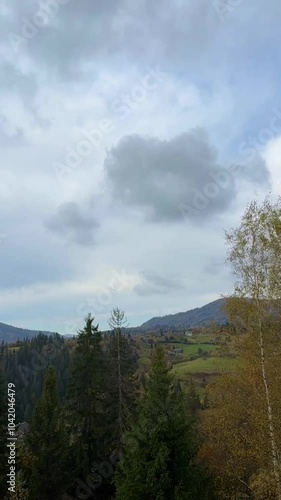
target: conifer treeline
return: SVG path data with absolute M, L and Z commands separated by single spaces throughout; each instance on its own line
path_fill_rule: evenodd
M 30 429 L 24 441 L 17 449 L 19 478 L 17 497 L 23 500 L 49 500 L 79 498 L 117 499 L 174 498 L 178 500 L 185 498 L 206 498 L 206 472 L 195 460 L 199 444 L 195 426 L 194 398 L 189 402 L 169 372 L 165 352 L 160 346 L 156 348 L 149 377 L 143 379 L 138 370 L 138 355 L 133 339 L 123 333 L 124 313 L 118 309 L 114 309 L 110 318 L 111 332 L 103 338 L 92 316 L 88 316 L 69 356 L 70 368 L 59 398 L 56 360 L 45 370 L 44 382 L 41 395 L 34 408 L 30 422 Z M 39 335 L 38 348 L 42 354 L 50 341 Z M 62 351 L 66 347 L 62 341 Z

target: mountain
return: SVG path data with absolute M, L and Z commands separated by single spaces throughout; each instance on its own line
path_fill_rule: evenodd
M 214 321 L 220 324 L 226 323 L 227 319 L 226 315 L 221 309 L 225 302 L 225 299 L 219 299 L 201 307 L 193 309 L 191 310 L 161 317 L 155 317 L 142 324 L 139 328 L 142 330 L 172 329 L 187 329 L 193 327 L 198 327 L 206 325 L 211 321 Z
M 25 338 L 30 338 L 36 336 L 41 331 L 31 330 L 16 327 L 2 323 L 0 323 L 0 342 L 4 341 L 8 343 L 12 343 L 17 341 L 19 338 L 19 340 L 23 340 Z M 44 333 L 46 335 L 51 335 L 55 334 L 52 332 L 48 332 L 44 331 L 40 333 Z
M 155 317 L 142 324 L 141 326 L 127 329 L 133 333 L 157 330 L 158 329 L 170 330 L 185 329 L 193 327 L 198 327 L 206 325 L 210 322 L 214 321 L 220 324 L 226 323 L 227 319 L 225 314 L 221 310 L 225 300 L 223 299 L 218 299 L 200 308 L 161 317 Z M 24 329 L 1 323 L 0 324 L 0 342 L 3 340 L 8 343 L 12 343 L 25 338 L 30 338 L 36 336 L 40 331 Z M 46 335 L 53 335 L 54 332 L 41 331 Z M 64 335 L 64 337 L 72 337 L 72 335 Z

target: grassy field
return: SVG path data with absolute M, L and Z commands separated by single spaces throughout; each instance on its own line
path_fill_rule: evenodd
M 196 335 L 191 336 L 193 337 L 188 337 L 188 341 L 190 342 L 199 343 L 211 342 L 214 341 L 214 336 L 210 334 L 206 335 L 200 334 Z
M 205 359 L 199 358 L 195 360 L 181 363 L 174 365 L 172 371 L 180 378 L 190 375 L 199 374 L 219 374 L 225 372 L 231 372 L 235 370 L 239 364 L 239 360 L 231 358 L 213 357 Z
M 219 356 L 219 346 L 215 344 L 205 343 L 215 341 L 213 336 L 203 336 L 196 336 L 196 339 L 189 339 L 189 344 L 181 343 L 174 343 L 162 344 L 165 350 L 171 351 L 175 348 L 183 348 L 183 353 L 176 356 L 169 356 L 168 359 L 173 363 L 172 372 L 185 385 L 192 378 L 201 401 L 203 401 L 206 389 L 206 385 L 212 380 L 221 374 L 235 371 L 239 365 L 239 361 L 237 358 L 223 357 Z M 148 370 L 151 362 L 150 357 L 154 350 L 147 344 L 140 344 L 140 362 L 146 372 Z M 199 347 L 202 351 L 210 353 L 207 358 L 199 357 L 198 352 Z M 189 359 L 189 357 L 198 355 L 197 359 Z
M 168 351 L 173 351 L 173 346 L 176 348 L 182 348 L 184 353 L 179 355 L 175 358 L 173 358 L 177 363 L 181 361 L 188 361 L 188 357 L 191 356 L 197 355 L 199 347 L 203 351 L 210 353 L 216 350 L 219 347 L 216 345 L 202 343 L 198 344 L 172 343 L 167 344 L 163 343 L 163 347 Z M 150 346 L 151 345 L 145 344 L 141 344 L 140 355 L 141 362 L 146 366 L 148 366 L 150 362 L 149 357 L 153 351 Z
M 182 348 L 183 350 L 183 354 L 186 355 L 193 355 L 198 353 L 198 349 L 200 348 L 204 351 L 207 352 L 211 352 L 219 346 L 208 344 L 202 343 L 198 344 L 192 343 L 194 344 L 188 344 L 180 343 L 182 344 L 164 344 L 164 346 L 169 349 L 167 350 L 172 350 L 172 346 L 174 345 L 175 348 Z

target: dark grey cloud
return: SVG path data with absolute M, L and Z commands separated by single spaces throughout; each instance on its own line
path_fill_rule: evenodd
M 186 215 L 197 215 L 196 220 L 200 219 L 204 220 L 227 210 L 236 196 L 240 179 L 246 179 L 257 185 L 268 184 L 269 174 L 265 164 L 258 158 L 253 165 L 242 167 L 237 166 L 225 167 L 217 164 L 217 153 L 215 148 L 210 144 L 207 133 L 204 129 L 197 128 L 177 136 L 169 141 L 164 141 L 154 138 L 147 138 L 136 135 L 126 136 L 110 151 L 105 161 L 105 171 L 112 193 L 113 200 L 125 205 L 142 209 L 147 220 L 154 221 L 179 221 Z
M 2 22 L 2 37 L 13 47 L 11 32 L 28 40 L 18 45 L 19 50 L 29 55 L 43 68 L 48 68 L 64 77 L 78 79 L 84 62 L 90 61 L 93 63 L 111 61 L 115 58 L 148 64 L 162 61 L 169 58 L 172 63 L 186 58 L 196 61 L 200 52 L 207 48 L 219 24 L 216 12 L 207 0 L 198 0 L 194 2 L 179 0 L 172 2 L 156 0 L 152 3 L 148 0 L 133 2 L 126 0 L 105 0 L 101 2 L 90 0 L 64 0 L 64 5 L 60 4 L 60 0 L 42 1 L 41 5 L 45 4 L 46 22 L 41 28 L 36 26 L 40 21 L 38 1 L 33 0 L 26 2 L 15 0 L 7 5 L 7 10 Z M 52 2 L 58 7 L 51 7 Z
M 218 56 L 229 57 L 228 51 L 232 46 L 229 41 L 226 45 L 221 38 L 221 33 L 230 32 L 230 38 L 243 47 L 246 41 L 251 41 L 252 32 L 259 34 L 260 28 L 269 27 L 275 30 L 279 29 L 278 16 L 280 12 L 279 0 L 272 0 L 270 9 L 265 8 L 263 0 L 256 0 L 254 7 L 243 2 L 230 10 L 235 18 L 241 18 L 242 27 L 255 17 L 255 22 L 251 26 L 251 30 L 240 30 L 236 41 L 237 25 L 222 22 L 214 6 L 215 2 L 207 0 L 188 1 L 184 0 L 169 1 L 157 0 L 145 0 L 134 2 L 127 0 L 105 0 L 101 2 L 90 0 L 43 0 L 39 3 L 35 0 L 6 2 L 6 13 L 2 14 L 1 30 L 2 40 L 12 49 L 11 32 L 24 38 L 26 42 L 19 45 L 20 52 L 28 55 L 42 68 L 48 69 L 66 79 L 80 80 L 83 69 L 87 74 L 86 63 L 98 64 L 102 61 L 105 65 L 109 62 L 117 67 L 122 61 L 142 65 L 151 63 L 173 68 L 180 64 L 180 72 L 188 66 L 188 71 L 195 65 L 208 72 L 208 67 L 219 64 Z M 46 22 L 43 15 L 40 22 L 40 4 L 44 6 Z M 259 17 L 256 12 L 263 12 Z M 213 47 L 217 53 L 212 52 Z
M 76 243 L 82 245 L 92 245 L 95 238 L 95 230 L 100 226 L 94 216 L 81 210 L 81 208 L 74 202 L 68 202 L 63 204 L 58 208 L 57 213 L 48 219 L 45 224 L 47 228 L 61 235 L 71 239 Z
M 140 296 L 147 296 L 161 294 L 167 294 L 173 292 L 171 291 L 183 290 L 184 286 L 178 278 L 165 275 L 161 275 L 153 271 L 144 271 L 142 273 L 143 283 L 135 285 L 134 290 L 135 293 Z
M 269 171 L 268 171 L 266 163 L 257 151 L 254 159 L 250 161 L 244 166 L 241 169 L 241 175 L 244 179 L 257 185 L 261 185 L 264 184 L 270 187 L 270 179 L 271 179 Z

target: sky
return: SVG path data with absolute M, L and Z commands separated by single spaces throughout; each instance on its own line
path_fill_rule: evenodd
M 234 284 L 231 270 L 226 263 L 225 230 L 237 226 L 248 203 L 254 199 L 261 201 L 268 193 L 274 199 L 281 191 L 281 152 L 280 41 L 281 4 L 279 0 L 262 1 L 230 0 L 102 0 L 12 0 L 2 0 L 0 8 L 0 137 L 1 159 L 0 195 L 0 321 L 22 327 L 70 334 L 82 327 L 85 315 L 91 311 L 101 328 L 107 328 L 107 319 L 113 306 L 124 309 L 130 326 L 136 326 L 150 318 L 193 309 L 232 292 Z

